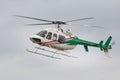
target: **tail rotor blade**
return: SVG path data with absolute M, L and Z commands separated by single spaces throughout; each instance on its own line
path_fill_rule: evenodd
M 111 46 L 114 46 L 116 44 L 114 40 L 111 44 Z

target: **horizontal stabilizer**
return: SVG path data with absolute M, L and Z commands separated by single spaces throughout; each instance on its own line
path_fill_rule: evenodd
M 88 52 L 88 46 L 84 45 L 85 51 Z
M 103 41 L 100 41 L 99 45 L 100 47 L 101 52 L 103 49 Z

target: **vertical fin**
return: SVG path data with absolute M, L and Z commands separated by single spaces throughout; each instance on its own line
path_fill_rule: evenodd
M 110 49 L 111 45 L 109 45 L 112 39 L 112 36 L 109 36 L 109 37 L 105 43 L 104 46 L 104 52 L 108 52 L 108 49 Z
M 112 39 L 112 36 L 109 36 L 109 37 L 104 45 L 107 49 L 108 48 L 110 43 Z

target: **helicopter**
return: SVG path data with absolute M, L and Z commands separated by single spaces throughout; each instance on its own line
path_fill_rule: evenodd
M 62 53 L 58 53 L 58 51 L 66 52 L 67 54 L 67 51 L 75 49 L 76 46 L 79 45 L 83 45 L 86 52 L 89 52 L 88 46 L 93 47 L 100 48 L 100 50 L 105 52 L 106 56 L 107 54 L 109 49 L 112 49 L 112 45 L 111 47 L 110 43 L 112 39 L 112 36 L 109 36 L 106 42 L 105 41 L 104 45 L 102 40 L 98 43 L 85 40 L 78 38 L 77 36 L 70 32 L 70 30 L 66 30 L 62 28 L 61 29 L 61 25 L 66 25 L 68 23 L 76 21 L 80 21 L 84 20 L 95 19 L 92 17 L 90 17 L 78 19 L 66 21 L 54 21 L 42 19 L 36 18 L 25 16 L 15 15 L 16 17 L 20 17 L 30 19 L 46 22 L 47 23 L 33 24 L 28 24 L 31 25 L 57 25 L 55 28 L 49 28 L 43 29 L 39 32 L 36 34 L 32 35 L 29 37 L 30 41 L 32 41 L 34 43 L 39 45 L 39 47 L 35 47 L 36 50 L 33 50 L 25 49 L 29 52 L 37 54 L 48 57 L 58 59 L 62 59 L 54 56 L 56 55 L 54 54 L 58 54 L 69 57 L 77 58 L 77 57 Z M 52 53 L 52 55 L 48 55 L 40 52 L 38 52 L 38 50 L 42 51 L 46 51 Z M 51 49 L 53 49 L 56 51 L 50 50 L 49 50 L 43 47 L 47 47 Z

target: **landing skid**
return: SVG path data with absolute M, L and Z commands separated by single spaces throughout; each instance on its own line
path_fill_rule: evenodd
M 65 54 L 52 51 L 42 48 L 36 47 L 35 48 L 42 50 L 53 53 L 65 56 L 74 58 L 78 58 L 79 57 L 72 56 Z
M 34 51 L 26 49 L 26 51 L 36 54 L 48 57 L 56 59 L 62 59 L 60 58 L 48 55 L 41 53 Z
M 55 54 L 62 55 L 68 57 L 74 58 L 78 58 L 79 57 L 69 55 L 62 53 L 58 53 L 58 50 L 54 51 L 49 50 L 44 48 L 39 47 L 35 47 L 36 49 L 36 51 L 31 51 L 33 50 L 26 49 L 26 51 L 40 55 L 52 58 L 57 59 L 62 59 L 54 56 Z M 48 55 L 37 51 L 39 50 L 48 52 L 53 53 L 52 55 Z

